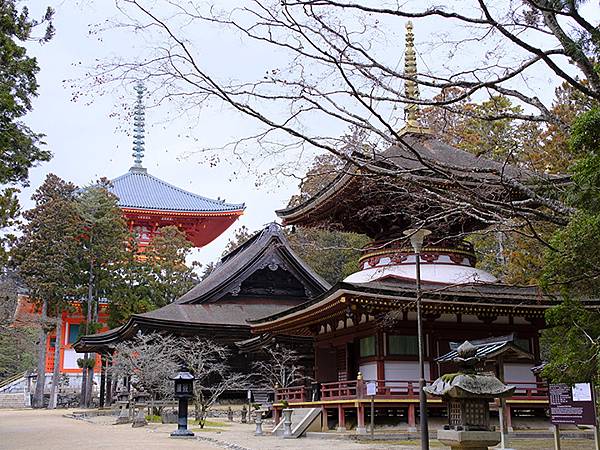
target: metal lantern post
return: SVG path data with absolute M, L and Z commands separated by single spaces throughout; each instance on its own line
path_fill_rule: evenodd
M 423 228 L 418 229 L 409 229 L 403 233 L 410 238 L 410 241 L 415 253 L 416 291 L 417 321 L 418 346 L 419 374 L 419 408 L 421 447 L 422 450 L 429 450 L 429 443 L 428 422 L 426 400 L 426 394 L 424 390 L 425 385 L 424 364 L 424 339 L 422 325 L 422 312 L 421 308 L 422 298 L 421 282 L 420 263 L 420 255 L 422 248 L 424 238 L 432 232 Z
M 190 437 L 194 436 L 194 433 L 187 429 L 188 413 L 188 400 L 193 398 L 193 384 L 194 378 L 192 374 L 185 370 L 183 370 L 171 379 L 174 381 L 175 395 L 179 402 L 178 407 L 178 426 L 177 430 L 171 433 L 171 437 Z

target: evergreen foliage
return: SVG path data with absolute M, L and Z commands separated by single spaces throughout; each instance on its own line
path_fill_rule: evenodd
M 187 240 L 185 233 L 174 226 L 162 227 L 142 254 L 133 240 L 121 262 L 117 264 L 117 268 L 113 273 L 109 324 L 110 328 L 121 325 L 128 319 L 130 315 L 150 311 L 171 303 L 190 289 L 197 283 L 197 277 L 195 273 L 195 263 L 191 267 L 186 265 L 186 257 L 190 254 L 193 244 Z
M 567 226 L 556 231 L 550 242 L 553 249 L 546 252 L 546 261 L 542 281 L 543 285 L 547 290 L 561 292 L 563 299 L 561 303 L 547 312 L 546 318 L 549 328 L 543 332 L 543 340 L 549 361 L 543 372 L 545 376 L 554 381 L 571 383 L 597 381 L 599 373 L 598 358 L 600 350 L 600 315 L 596 309 L 585 308 L 581 302 L 587 298 L 596 298 L 600 293 L 600 204 L 598 197 L 600 190 L 600 109 L 595 107 L 578 116 L 573 123 L 569 140 L 569 146 L 575 161 L 571 168 L 573 183 L 566 195 L 568 202 L 577 209 Z
M 40 162 L 49 160 L 52 154 L 43 148 L 42 134 L 34 132 L 22 122 L 22 118 L 32 109 L 32 100 L 37 94 L 38 86 L 36 76 L 39 71 L 37 60 L 27 55 L 26 48 L 19 44 L 33 38 L 34 29 L 41 24 L 46 24 L 45 34 L 38 41 L 47 42 L 52 38 L 54 31 L 52 23 L 53 10 L 49 7 L 40 22 L 30 18 L 26 6 L 19 10 L 14 0 L 0 0 L 0 184 L 4 186 L 0 192 L 0 228 L 10 225 L 18 213 L 18 204 L 15 194 L 17 185 L 27 185 L 29 170 Z

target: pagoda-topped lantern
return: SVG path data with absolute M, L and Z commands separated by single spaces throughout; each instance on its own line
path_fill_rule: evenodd
M 453 360 L 460 368 L 458 373 L 445 374 L 423 390 L 431 395 L 441 397 L 447 403 L 448 411 L 448 425 L 437 432 L 438 440 L 456 450 L 466 449 L 477 450 L 483 450 L 500 442 L 501 438 L 500 433 L 491 430 L 489 422 L 489 403 L 496 398 L 511 397 L 515 389 L 515 386 L 508 386 L 503 383 L 491 373 L 479 372 L 478 368 L 482 366 L 484 359 L 476 356 L 477 348 L 467 341 L 457 348 L 457 357 Z
M 171 437 L 190 437 L 194 436 L 194 433 L 187 429 L 188 411 L 188 400 L 194 398 L 193 387 L 194 376 L 188 371 L 184 369 L 171 378 L 174 382 L 174 396 L 179 400 L 178 409 L 178 429 L 171 433 Z

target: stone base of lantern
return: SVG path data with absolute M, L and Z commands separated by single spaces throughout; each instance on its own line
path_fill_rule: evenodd
M 192 432 L 186 429 L 187 430 L 177 430 L 171 433 L 170 436 L 171 438 L 184 439 L 194 439 L 196 435 Z
M 488 448 L 497 445 L 501 440 L 501 436 L 499 432 L 485 431 L 469 431 L 447 430 L 437 430 L 437 439 L 444 444 L 451 447 L 452 450 L 461 450 L 465 449 L 472 450 L 488 450 Z
M 126 424 L 131 423 L 129 416 L 118 416 L 114 424 L 117 425 L 122 424 Z

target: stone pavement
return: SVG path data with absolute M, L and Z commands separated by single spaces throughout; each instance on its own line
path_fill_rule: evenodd
M 72 411 L 62 410 L 0 410 L 0 449 L 35 449 L 62 450 L 66 448 L 91 450 L 100 449 L 185 449 L 208 450 L 222 449 L 239 450 L 321 450 L 332 446 L 339 450 L 385 450 L 393 448 L 397 450 L 410 449 L 414 450 L 418 447 L 386 444 L 370 445 L 343 440 L 305 439 L 285 440 L 271 436 L 257 437 L 253 435 L 254 425 L 235 423 L 224 427 L 222 431 L 217 430 L 196 432 L 197 439 L 189 440 L 176 440 L 169 438 L 169 433 L 175 429 L 175 425 L 152 424 L 143 428 L 133 428 L 129 425 L 111 425 L 115 417 L 99 417 L 88 420 L 77 420 L 62 416 Z
M 287 440 L 271 436 L 257 437 L 253 435 L 254 425 L 235 422 L 219 429 L 196 431 L 196 438 L 192 440 L 174 440 L 169 437 L 169 433 L 175 429 L 175 425 L 152 424 L 143 428 L 133 428 L 129 425 L 112 425 L 114 417 L 97 417 L 86 420 L 78 420 L 62 416 L 72 411 L 62 410 L 0 410 L 0 450 L 43 449 L 55 450 L 72 449 L 82 449 L 89 450 L 104 449 L 135 450 L 140 449 L 251 450 L 326 450 L 419 450 L 418 442 L 395 441 L 355 442 L 345 439 L 331 439 L 307 438 Z M 520 450 L 553 450 L 551 439 L 513 440 L 511 447 Z M 562 450 L 591 450 L 594 442 L 590 440 L 564 440 Z M 429 446 L 433 450 L 448 449 L 433 439 Z

